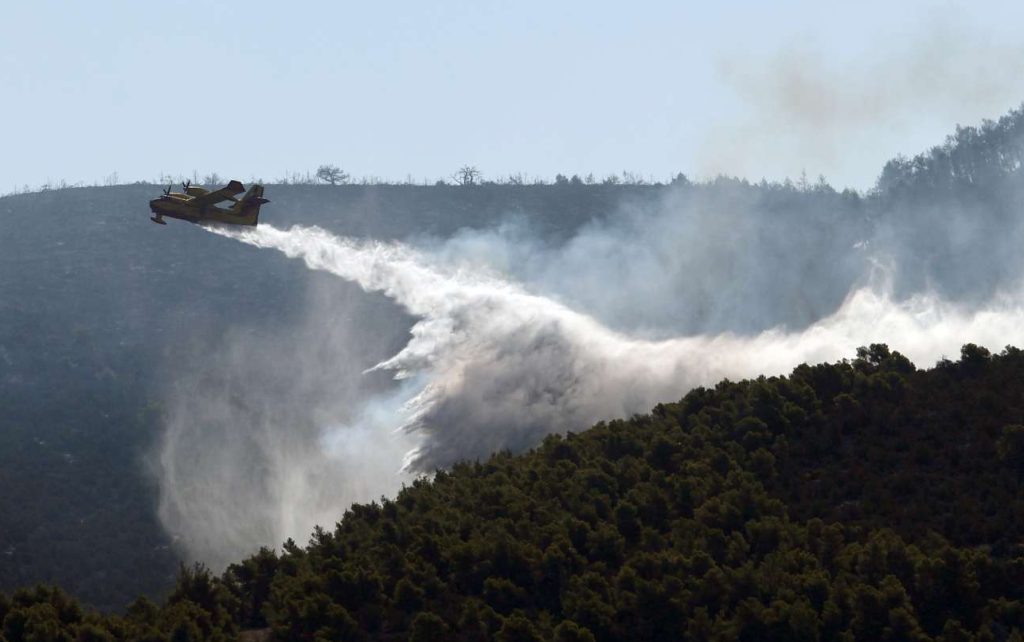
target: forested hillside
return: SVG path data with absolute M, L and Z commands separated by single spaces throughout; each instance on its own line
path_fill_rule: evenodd
M 678 402 L 659 405 L 648 415 L 602 423 L 582 433 L 551 437 L 530 453 L 459 465 L 381 502 L 353 506 L 332 529 L 318 529 L 304 548 L 288 542 L 279 554 L 265 549 L 215 577 L 201 567 L 183 569 L 169 599 L 159 607 L 145 600 L 134 603 L 124 618 L 86 615 L 57 590 L 27 589 L 0 600 L 5 639 L 228 640 L 243 630 L 269 628 L 278 640 L 667 640 L 996 640 L 1019 639 L 1024 623 L 1024 560 L 1022 546 L 1024 451 L 1024 352 L 1012 347 L 995 356 L 973 345 L 964 346 L 960 360 L 921 371 L 884 345 L 871 345 L 850 362 L 799 367 L 788 377 L 762 378 L 693 390 Z
M 178 382 L 215 379 L 202 357 L 239 332 L 282 337 L 294 332 L 315 299 L 337 298 L 362 330 L 352 343 L 401 345 L 411 322 L 390 302 L 276 256 L 228 243 L 187 224 L 158 227 L 149 223 L 146 204 L 164 185 L 59 189 L 0 198 L 0 514 L 0 590 L 50 581 L 104 611 L 117 611 L 140 593 L 158 599 L 172 586 L 180 552 L 156 519 L 156 490 L 151 466 L 164 415 L 165 390 Z M 979 302 L 1016 285 L 1022 269 L 1024 174 L 1021 169 L 1024 111 L 1018 109 L 997 121 L 959 129 L 946 143 L 914 158 L 898 158 L 885 167 L 876 189 L 866 195 L 832 189 L 825 180 L 778 184 L 723 178 L 699 183 L 592 185 L 568 179 L 551 184 L 401 185 L 270 185 L 263 220 L 279 227 L 314 224 L 347 236 L 425 242 L 514 222 L 554 251 L 589 227 L 653 220 L 670 221 L 697 211 L 697 234 L 681 240 L 671 254 L 707 258 L 716 269 L 684 269 L 660 297 L 686 302 L 689 312 L 658 327 L 662 334 L 758 333 L 775 327 L 802 328 L 836 309 L 879 254 L 896 298 L 934 291 L 956 303 Z M 1024 422 L 980 388 L 960 389 L 972 380 L 954 378 L 977 360 L 983 373 L 1015 363 L 1014 352 L 991 362 L 972 350 L 964 362 L 921 375 L 902 371 L 869 377 L 870 381 L 947 381 L 947 389 L 923 388 L 949 411 L 892 412 L 892 423 L 876 422 L 877 400 L 856 388 L 849 399 L 821 392 L 864 374 L 854 366 L 810 366 L 806 376 L 837 379 L 809 384 L 824 408 L 846 408 L 823 425 L 794 422 L 782 442 L 770 421 L 747 426 L 727 451 L 789 514 L 796 543 L 814 516 L 847 524 L 864 541 L 860 529 L 887 525 L 911 542 L 933 529 L 956 547 L 992 546 L 983 553 L 1006 568 L 1014 546 L 1015 500 L 1007 477 L 981 453 L 1014 462 L 1012 429 L 1003 442 L 920 433 L 914 442 L 902 438 L 903 422 L 980 430 L 962 417 L 988 417 L 987 432 Z M 384 607 L 396 588 L 381 574 L 381 607 L 347 604 L 348 614 L 368 630 L 405 630 Z M 517 598 L 497 610 L 561 613 Z M 383 348 L 352 366 L 358 373 L 394 353 Z M 269 566 L 318 559 L 316 547 L 307 553 L 292 552 Z M 872 439 L 851 437 L 845 416 L 862 420 Z M 450 628 L 461 602 L 436 611 Z M 449 476 L 480 475 L 490 469 L 463 466 Z M 426 604 L 434 599 L 426 579 L 415 576 Z M 749 441 L 761 444 L 748 457 L 732 451 Z M 251 611 L 230 626 L 261 624 Z M 962 625 L 977 628 L 987 615 L 979 611 Z M 383 509 L 360 508 L 352 525 Z M 367 377 L 367 391 L 390 383 Z M 928 492 L 926 503 L 899 499 Z M 901 468 L 907 452 L 915 455 L 911 469 Z M 429 493 L 445 492 L 446 474 Z M 549 595 L 526 586 L 530 600 Z M 542 501 L 521 488 L 523 502 Z M 816 469 L 805 463 L 828 453 Z M 500 457 L 486 466 L 506 466 Z M 542 632 L 553 628 L 535 619 Z
M 202 356 L 240 330 L 278 336 L 292 334 L 314 299 L 345 300 L 345 313 L 360 322 L 367 344 L 400 342 L 410 326 L 407 317 L 381 298 L 362 294 L 353 286 L 309 272 L 285 259 L 255 253 L 184 224 L 158 227 L 148 221 L 146 202 L 161 190 L 153 184 L 116 187 L 66 189 L 0 198 L 0 478 L 0 507 L 7 516 L 0 531 L 0 588 L 10 589 L 37 581 L 56 582 L 103 609 L 117 610 L 141 592 L 156 596 L 172 581 L 176 560 L 171 539 L 157 524 L 151 460 L 161 424 L 165 391 L 178 382 L 211 377 Z M 746 217 L 758 216 L 761 208 L 793 221 L 821 203 L 857 205 L 859 198 L 830 192 L 820 195 L 781 185 L 757 187 L 730 180 L 704 186 L 611 185 L 346 186 L 271 186 L 263 218 L 272 225 L 317 224 L 338 233 L 385 239 L 446 238 L 461 229 L 486 229 L 513 219 L 555 246 L 590 222 L 614 220 L 630 211 L 658 208 L 667 194 L 728 203 Z M 827 254 L 819 253 L 817 274 L 830 276 L 808 286 L 812 303 L 794 318 L 794 309 L 780 303 L 757 324 L 802 323 L 838 304 L 852 274 L 839 274 L 837 286 Z M 834 244 L 853 244 L 853 233 L 834 234 L 834 214 L 820 220 L 808 218 L 803 245 L 829 237 Z M 391 354 L 382 351 L 356 369 L 357 373 Z M 772 243 L 780 253 L 792 242 L 780 234 Z M 793 264 L 787 282 L 792 282 L 806 266 Z

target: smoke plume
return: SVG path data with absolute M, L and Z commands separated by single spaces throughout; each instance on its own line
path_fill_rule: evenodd
M 1018 100 L 1024 85 L 1024 46 L 993 40 L 990 31 L 973 27 L 964 15 L 960 21 L 928 17 L 921 21 L 920 31 L 875 44 L 871 51 L 852 60 L 830 58 L 810 41 L 793 45 L 774 54 L 761 57 L 738 54 L 718 60 L 718 71 L 723 81 L 733 89 L 744 107 L 744 118 L 712 127 L 701 150 L 700 172 L 708 177 L 723 173 L 780 179 L 798 176 L 804 169 L 814 177 L 821 174 L 858 189 L 870 188 L 878 174 L 864 174 L 864 168 L 880 167 L 887 159 L 928 143 L 936 131 L 948 130 L 953 124 L 974 122 Z M 897 139 L 912 145 L 909 149 L 892 146 Z
M 160 455 L 161 517 L 191 556 L 219 566 L 259 546 L 307 536 L 315 524 L 332 525 L 350 504 L 393 493 L 412 476 L 505 449 L 522 452 L 553 432 L 584 429 L 599 420 L 645 412 L 658 402 L 678 399 L 691 387 L 729 378 L 785 373 L 799 363 L 829 361 L 851 356 L 858 346 L 884 341 L 924 367 L 945 356 L 954 357 L 967 340 L 995 349 L 1022 340 L 1024 309 L 1006 291 L 981 305 L 964 306 L 925 292 L 895 300 L 891 293 L 889 270 L 867 259 L 843 272 L 842 284 L 858 269 L 862 275 L 831 310 L 808 323 L 757 328 L 753 321 L 729 325 L 730 313 L 754 320 L 764 305 L 756 298 L 743 304 L 745 292 L 729 293 L 727 277 L 699 276 L 700 265 L 728 265 L 708 254 L 722 249 L 695 250 L 695 257 L 669 256 L 643 231 L 669 222 L 647 217 L 628 234 L 621 226 L 588 228 L 557 250 L 527 240 L 523 229 L 464 233 L 453 238 L 407 244 L 345 238 L 314 227 L 211 231 L 259 248 L 271 249 L 393 301 L 414 320 L 399 350 L 380 359 L 384 344 L 369 348 L 342 312 L 363 294 L 353 292 L 341 306 L 323 302 L 310 311 L 308 325 L 286 343 L 244 334 L 208 356 L 212 372 L 175 391 Z M 687 297 L 672 294 L 683 275 L 720 289 L 722 304 L 705 315 L 686 315 Z M 366 383 L 384 372 L 399 383 L 373 386 Z M 702 331 L 669 336 L 671 328 L 695 324 Z M 700 225 L 700 214 L 692 212 L 676 225 Z M 757 258 L 769 272 L 772 264 L 762 251 Z M 805 312 L 813 316 L 825 303 L 816 303 Z M 675 239 L 694 238 L 679 228 Z
M 596 319 L 494 274 L 455 263 L 439 264 L 408 246 L 342 239 L 320 229 L 296 227 L 284 232 L 266 225 L 258 230 L 224 233 L 259 247 L 276 249 L 316 270 L 323 270 L 356 283 L 368 291 L 380 291 L 419 319 L 405 348 L 375 367 L 420 382 L 415 395 L 406 404 L 408 414 L 400 428 L 417 440 L 415 448 L 407 453 L 405 465 L 414 472 L 428 472 L 466 458 L 481 458 L 501 449 L 524 450 L 550 432 L 584 428 L 599 420 L 647 411 L 658 401 L 678 398 L 689 388 L 728 377 L 783 373 L 800 363 L 836 360 L 853 354 L 857 346 L 887 339 L 914 361 L 927 364 L 945 355 L 956 355 L 965 336 L 997 348 L 1016 334 L 1021 311 L 1010 298 L 985 310 L 967 311 L 924 294 L 896 303 L 886 293 L 885 283 L 856 289 L 836 312 L 798 333 L 769 330 L 751 337 L 728 334 L 655 340 L 639 339 L 608 329 Z

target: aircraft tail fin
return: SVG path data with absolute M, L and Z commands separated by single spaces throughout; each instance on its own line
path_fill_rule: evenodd
M 258 218 L 261 205 L 270 202 L 268 199 L 263 198 L 264 189 L 262 185 L 253 185 L 238 202 L 236 202 L 232 208 L 232 213 L 242 218 L 239 224 L 256 226 L 258 223 Z

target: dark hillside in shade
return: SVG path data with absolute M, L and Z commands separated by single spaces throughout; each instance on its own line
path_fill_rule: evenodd
M 0 198 L 0 515 L 0 589 L 53 581 L 93 605 L 116 612 L 137 594 L 162 595 L 172 583 L 178 556 L 155 516 L 156 490 L 147 469 L 161 426 L 164 387 L 209 376 L 202 357 L 235 331 L 287 337 L 309 310 L 312 291 L 344 301 L 357 326 L 397 348 L 406 337 L 410 320 L 390 302 L 285 259 L 218 239 L 190 225 L 160 227 L 149 224 L 146 204 L 164 185 L 64 189 Z M 1024 201 L 1024 110 L 1016 109 L 997 121 L 957 129 L 946 143 L 916 157 L 895 159 L 885 167 L 876 189 L 867 195 L 835 191 L 826 182 L 780 185 L 721 178 L 703 184 L 679 180 L 675 185 L 586 185 L 566 180 L 553 185 L 269 185 L 264 221 L 278 226 L 319 225 L 339 234 L 386 239 L 446 239 L 464 229 L 487 230 L 513 219 L 533 231 L 531 239 L 556 250 L 581 230 L 657 212 L 663 221 L 703 212 L 704 220 L 738 222 L 719 238 L 707 270 L 686 272 L 662 295 L 691 309 L 720 306 L 726 314 L 693 314 L 664 329 L 673 336 L 730 332 L 750 335 L 772 327 L 801 328 L 832 312 L 865 277 L 868 251 L 892 258 L 885 266 L 896 300 L 934 291 L 954 303 L 979 302 L 1016 285 L 1023 268 L 1021 214 Z M 1015 544 L 1010 512 L 1018 502 L 987 458 L 1000 452 L 1000 422 L 1016 423 L 1013 392 L 960 399 L 962 371 L 942 369 L 949 388 L 934 392 L 934 409 L 908 418 L 906 406 L 927 406 L 928 399 L 915 396 L 892 401 L 884 390 L 869 398 L 873 411 L 889 417 L 858 437 L 849 434 L 867 415 L 863 399 L 840 420 L 808 407 L 804 423 L 790 421 L 785 444 L 775 444 L 776 420 L 747 423 L 740 443 L 759 443 L 775 460 L 763 482 L 801 521 L 814 514 L 856 526 L 877 514 L 909 536 L 933 529 L 960 546 L 993 545 L 993 555 L 1007 554 Z M 711 242 L 701 235 L 679 241 L 669 254 L 690 255 Z M 947 475 L 970 461 L 980 477 Z M 869 451 L 878 470 L 868 471 L 861 453 Z M 926 495 L 925 503 L 902 501 L 908 493 Z M 822 376 L 815 365 L 793 379 Z M 900 436 L 909 428 L 919 430 L 912 441 Z M 695 303 L 688 294 L 694 291 L 708 296 Z M 987 411 L 995 423 L 976 422 Z M 1002 522 L 988 515 L 997 505 Z
M 31 605 L 64 599 L 44 591 L 21 592 L 0 607 L 11 626 L 59 626 L 72 635 L 88 624 L 119 639 L 170 639 L 231 639 L 237 630 L 271 628 L 275 639 L 488 640 L 741 640 L 1016 639 L 1024 625 L 1024 565 L 1021 560 L 1024 353 L 1011 347 L 996 357 L 968 344 L 960 359 L 922 372 L 882 345 L 872 345 L 851 362 L 799 367 L 788 377 L 764 378 L 694 390 L 677 403 L 660 405 L 649 415 L 600 424 L 583 433 L 549 438 L 531 453 L 458 466 L 403 490 L 394 500 L 352 507 L 333 530 L 317 530 L 305 549 L 288 542 L 279 555 L 266 550 L 230 568 L 219 580 L 201 568 L 183 569 L 175 591 L 163 608 L 139 602 L 124 620 L 87 618 L 65 608 L 64 623 L 57 625 L 58 612 Z
M 410 320 L 382 297 L 366 295 L 354 286 L 308 270 L 288 260 L 229 243 L 188 224 L 156 226 L 149 222 L 145 202 L 159 192 L 158 185 L 66 189 L 0 198 L 0 470 L 0 508 L 5 515 L 0 533 L 0 588 L 10 589 L 37 581 L 56 582 L 105 610 L 118 610 L 137 593 L 158 594 L 171 580 L 176 562 L 169 537 L 161 531 L 155 515 L 155 491 L 146 460 L 159 433 L 164 388 L 178 383 L 168 372 L 195 379 L 205 376 L 201 356 L 234 332 L 293 333 L 314 294 L 347 301 L 347 311 L 366 332 L 400 346 Z M 613 219 L 628 210 L 655 208 L 677 188 L 665 186 L 531 185 L 527 186 L 273 186 L 265 220 L 282 228 L 292 224 L 319 225 L 339 233 L 386 239 L 449 236 L 462 228 L 492 228 L 506 220 L 520 221 L 554 246 L 589 222 Z M 715 186 L 689 188 L 694 198 L 701 194 L 735 194 L 740 203 L 767 201 L 782 209 L 811 204 L 812 196 L 788 187 L 761 188 L 728 182 Z M 842 294 L 830 294 L 814 305 L 824 310 L 838 303 Z M 818 225 L 816 235 L 832 234 L 832 226 Z M 818 292 L 836 290 L 823 282 Z

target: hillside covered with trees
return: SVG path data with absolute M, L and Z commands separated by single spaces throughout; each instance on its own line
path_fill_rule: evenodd
M 551 437 L 530 453 L 459 465 L 379 502 L 353 506 L 332 529 L 318 529 L 304 548 L 288 541 L 279 553 L 265 549 L 216 577 L 200 566 L 182 569 L 171 597 L 159 606 L 140 598 L 122 618 L 87 613 L 59 590 L 38 587 L 0 598 L 3 637 L 7 640 L 232 640 L 245 630 L 265 631 L 277 640 L 736 640 L 1018 640 L 1024 627 L 1024 499 L 1024 352 L 1009 347 L 996 356 L 974 345 L 964 345 L 960 360 L 922 371 L 884 345 L 871 345 L 849 362 L 798 367 L 789 375 L 694 389 L 678 402 L 659 405 L 648 415 L 602 423 L 582 433 Z
M 158 228 L 148 221 L 146 202 L 163 188 L 155 184 L 62 189 L 0 197 L 0 449 L 0 509 L 6 516 L 0 529 L 0 591 L 41 581 L 54 582 L 103 610 L 118 611 L 137 594 L 160 595 L 173 581 L 177 560 L 171 536 L 163 532 L 155 514 L 156 494 L 149 461 L 160 434 L 165 391 L 179 378 L 209 377 L 203 357 L 241 328 L 275 337 L 294 335 L 312 301 L 324 298 L 345 301 L 346 312 L 363 329 L 353 343 L 401 345 L 411 321 L 386 301 L 282 258 L 254 252 L 185 224 Z M 713 184 L 662 185 L 561 183 L 542 185 L 495 184 L 426 186 L 406 185 L 274 185 L 267 188 L 273 203 L 265 208 L 265 221 L 283 229 L 293 224 L 318 225 L 341 235 L 383 239 L 447 238 L 461 230 L 487 230 L 513 219 L 554 248 L 592 222 L 615 221 L 626 212 L 656 209 L 669 193 L 729 206 L 751 220 L 801 222 L 805 233 L 790 237 L 781 229 L 760 241 L 766 252 L 781 253 L 814 247 L 807 261 L 789 266 L 771 289 L 753 281 L 734 297 L 752 294 L 776 302 L 760 317 L 737 318 L 735 330 L 754 331 L 782 323 L 804 324 L 840 303 L 854 273 L 837 269 L 834 253 L 854 243 L 862 220 L 858 195 L 807 191 L 792 185 L 757 186 L 724 179 Z M 790 306 L 782 291 L 806 270 L 818 278 L 806 282 L 805 307 Z M 713 330 L 714 322 L 697 317 L 679 332 Z M 360 364 L 358 372 L 394 354 L 383 350 Z M 737 276 L 737 284 L 759 275 L 749 270 Z M 722 260 L 745 251 L 739 243 Z
M 141 185 L 58 189 L 0 197 L 0 513 L 0 591 L 48 581 L 106 612 L 119 611 L 139 593 L 160 601 L 173 584 L 179 555 L 155 516 L 156 492 L 148 461 L 162 424 L 162 394 L 170 372 L 207 377 L 198 358 L 247 320 L 257 320 L 256 331 L 275 336 L 290 333 L 315 292 L 346 299 L 349 313 L 375 334 L 399 346 L 410 322 L 382 298 L 352 296 L 355 288 L 276 257 L 257 254 L 184 225 L 154 230 L 144 204 L 164 186 Z M 865 246 L 890 256 L 894 295 L 905 298 L 929 288 L 954 302 L 984 301 L 1022 275 L 1020 214 L 1024 200 L 1024 108 L 996 120 L 958 129 L 942 146 L 886 165 L 875 189 L 866 194 L 835 190 L 824 180 L 777 184 L 725 178 L 693 183 L 681 175 L 669 184 L 560 178 L 549 184 L 486 180 L 440 185 L 275 185 L 265 219 L 274 225 L 315 224 L 340 234 L 385 239 L 447 238 L 461 230 L 485 230 L 516 220 L 553 248 L 589 226 L 627 218 L 631 213 L 689 208 L 738 221 L 714 257 L 730 267 L 730 290 L 710 292 L 730 303 L 758 300 L 757 314 L 695 315 L 679 321 L 678 334 L 728 331 L 749 334 L 780 326 L 798 329 L 835 310 L 864 272 Z M 956 554 L 982 555 L 1003 572 L 1012 567 L 1018 499 L 1005 486 L 1016 437 L 984 439 L 926 432 L 909 441 L 890 424 L 875 423 L 878 401 L 854 390 L 831 411 L 834 422 L 782 437 L 767 419 L 730 438 L 738 444 L 759 443 L 745 458 L 725 450 L 749 475 L 789 518 L 784 530 L 796 543 L 815 518 L 844 526 L 843 546 L 866 542 L 863 528 L 890 527 L 908 547 L 937 532 Z M 991 412 L 991 434 L 1024 422 L 990 401 L 991 392 L 950 384 L 934 401 L 948 410 L 947 427 Z M 365 603 L 345 605 L 347 615 L 368 631 L 400 632 L 412 625 L 391 619 L 395 586 L 380 570 L 380 594 Z M 224 627 L 281 626 L 281 609 L 233 611 L 259 591 L 230 574 L 222 589 L 235 591 Z M 925 373 L 885 371 L 894 383 L 947 379 L 976 362 L 981 372 L 1015 363 L 1015 352 L 991 359 L 971 349 L 964 362 Z M 325 547 L 251 559 L 264 575 L 293 563 L 318 574 Z M 480 468 L 470 464 L 439 476 L 429 493 L 442 493 L 450 479 L 473 479 L 519 460 L 500 457 Z M 433 607 L 429 576 L 410 575 L 424 603 L 452 629 L 462 603 Z M 552 623 L 568 612 L 516 600 L 491 607 L 500 615 L 549 613 Z M 865 374 L 851 365 L 810 367 L 808 372 L 836 380 L 808 386 L 836 386 Z M 343 523 L 377 525 L 386 507 L 356 509 Z M 877 427 L 871 440 L 851 440 L 845 416 Z M 687 273 L 669 297 L 685 298 L 702 275 Z M 748 259 L 754 247 L 759 257 L 786 257 L 773 272 Z M 898 417 L 932 427 L 939 410 L 902 415 Z M 635 421 L 599 426 L 592 434 L 637 429 Z M 21 606 L 57 598 L 37 592 L 14 598 Z M 525 485 L 514 497 L 538 503 L 540 487 Z M 987 605 L 960 625 L 981 628 Z M 549 595 L 527 582 L 522 600 Z M 177 611 L 159 610 L 165 632 Z M 555 627 L 535 618 L 530 622 L 545 634 Z M 368 367 L 393 353 L 382 351 L 360 367 Z M 935 622 L 922 619 L 922 630 L 934 636 Z M 921 457 L 902 469 L 907 451 Z M 643 422 L 669 421 L 657 411 Z M 818 469 L 804 464 L 827 453 Z M 927 502 L 898 500 L 925 493 Z M 723 611 L 710 609 L 707 616 L 716 623 Z M 593 571 L 614 584 L 609 569 Z M 730 473 L 711 468 L 724 484 Z M 620 532 L 624 548 L 637 543 Z M 133 610 L 155 616 L 144 603 Z M 594 636 L 617 630 L 597 627 Z M 335 543 L 334 532 L 319 537 Z

